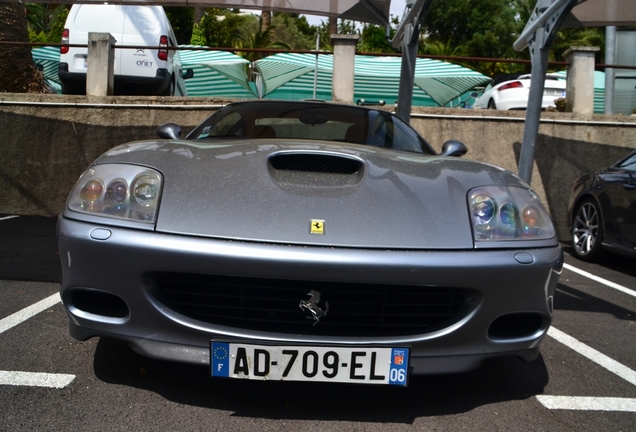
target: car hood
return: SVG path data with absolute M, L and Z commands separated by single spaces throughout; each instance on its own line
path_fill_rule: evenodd
M 98 159 L 96 163 L 130 163 L 148 166 L 162 173 L 164 181 L 156 228 L 157 232 L 261 242 L 328 246 L 403 249 L 473 249 L 473 239 L 466 194 L 474 187 L 488 185 L 527 185 L 514 174 L 497 167 L 464 159 L 424 155 L 374 147 L 322 142 L 278 139 L 253 141 L 145 141 L 126 144 L 112 149 Z

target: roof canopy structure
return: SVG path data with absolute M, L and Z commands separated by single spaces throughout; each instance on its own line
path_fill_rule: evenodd
M 574 7 L 570 14 L 563 23 L 563 27 L 595 27 L 636 25 L 636 3 L 632 0 L 585 0 Z

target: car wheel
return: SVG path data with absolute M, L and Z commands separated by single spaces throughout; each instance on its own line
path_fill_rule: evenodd
M 174 79 L 175 78 L 171 79 L 169 86 L 164 91 L 161 95 L 164 96 L 174 96 L 175 92 L 175 84 Z
M 497 108 L 495 103 L 493 99 L 490 99 L 488 102 L 488 109 L 494 109 L 496 110 Z
M 575 254 L 579 259 L 587 261 L 594 261 L 599 259 L 602 253 L 603 228 L 602 217 L 599 207 L 593 199 L 588 198 L 581 202 L 576 209 L 572 222 L 572 242 Z

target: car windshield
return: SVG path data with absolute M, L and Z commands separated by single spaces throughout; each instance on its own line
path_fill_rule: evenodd
M 387 112 L 354 106 L 347 106 L 309 102 L 273 102 L 236 103 L 223 108 L 202 123 L 187 136 L 188 140 L 201 140 L 234 137 L 238 138 L 265 139 L 279 138 L 305 140 L 323 140 L 375 146 L 420 153 L 435 154 L 434 150 L 412 128 L 395 116 Z

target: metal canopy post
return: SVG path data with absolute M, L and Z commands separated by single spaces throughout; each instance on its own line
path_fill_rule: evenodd
M 408 0 L 403 17 L 394 37 L 390 42 L 393 47 L 402 49 L 402 55 L 401 72 L 396 113 L 405 123 L 410 123 L 417 56 L 419 37 L 422 23 L 428 11 L 433 0 Z
M 513 46 L 515 50 L 520 51 L 529 46 L 532 68 L 530 89 L 519 164 L 519 176 L 530 185 L 534 160 L 535 146 L 538 134 L 545 79 L 545 75 L 547 71 L 548 57 L 551 45 L 563 21 L 577 3 L 582 0 L 539 0 L 523 32 Z
M 398 96 L 396 113 L 406 124 L 410 123 L 410 117 L 412 109 L 413 88 L 417 57 L 418 42 L 416 37 L 416 41 L 412 42 L 412 33 L 419 34 L 419 28 L 414 29 L 412 24 L 406 24 L 404 35 L 402 42 L 402 57 Z

